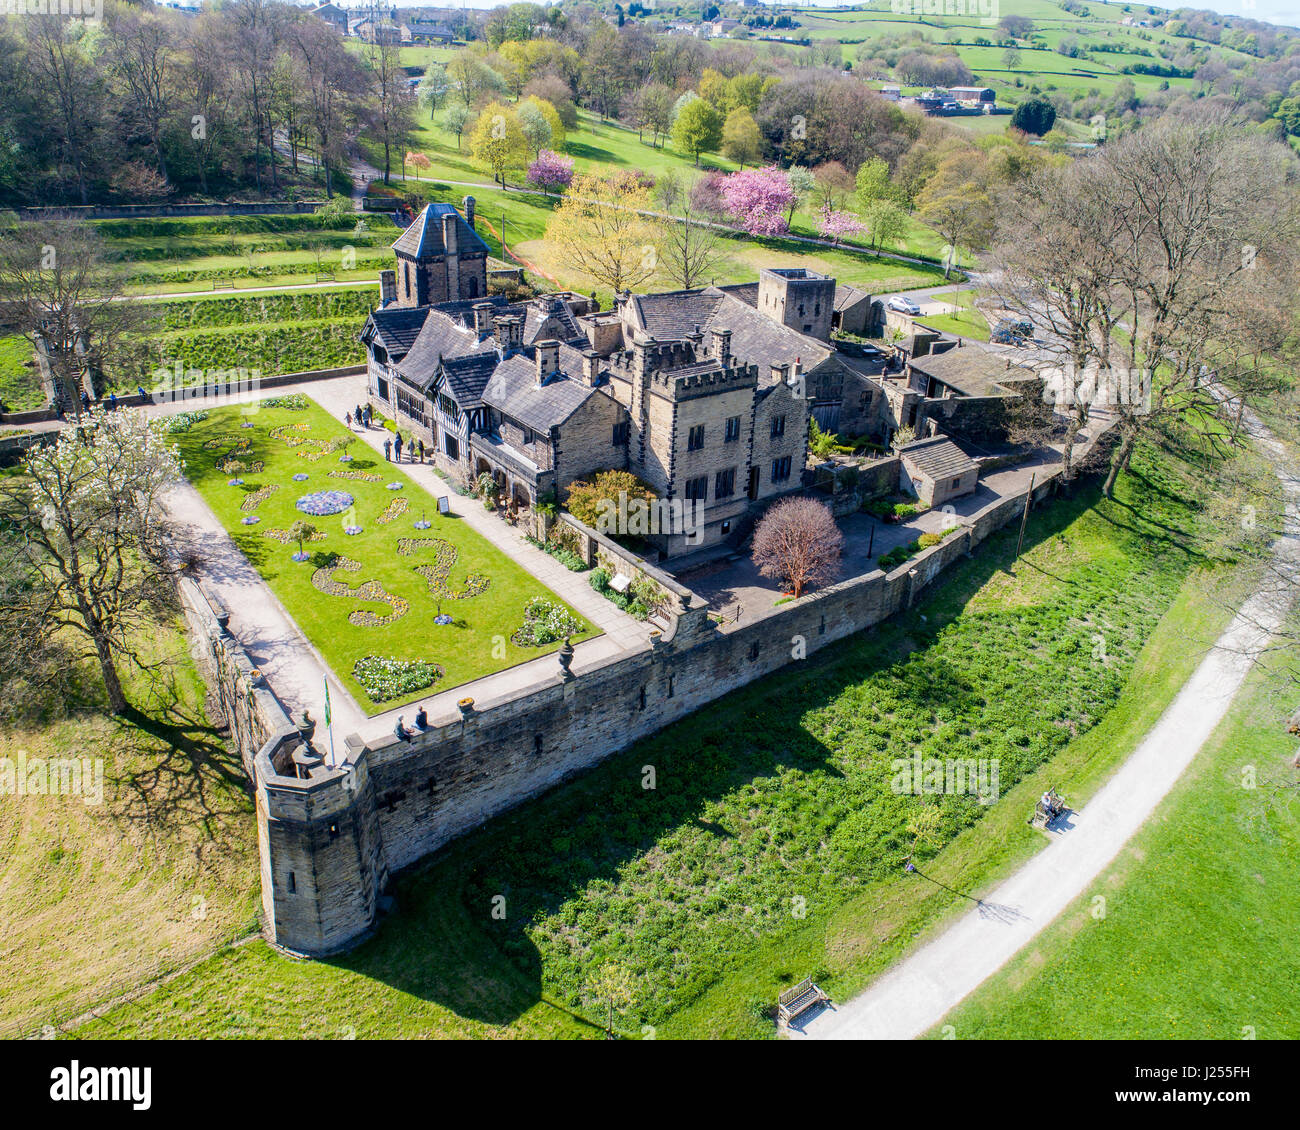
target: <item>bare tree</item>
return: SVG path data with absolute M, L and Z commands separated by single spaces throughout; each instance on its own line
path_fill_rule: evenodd
M 796 497 L 783 500 L 773 505 L 759 521 L 754 531 L 752 559 L 763 575 L 789 585 L 795 598 L 802 595 L 807 587 L 832 581 L 838 574 L 845 540 L 828 507 L 813 499 Z
M 30 448 L 22 476 L 10 477 L 0 489 L 0 506 L 18 526 L 21 549 L 18 562 L 27 583 L 0 591 L 0 633 L 11 639 L 14 625 L 40 624 L 47 633 L 64 627 L 82 635 L 100 666 L 111 709 L 117 715 L 129 709 L 117 667 L 121 659 L 135 657 L 131 634 L 171 592 L 171 570 L 161 546 L 161 491 L 181 474 L 178 460 L 159 423 L 151 423 L 141 410 L 123 410 L 109 413 L 93 412 L 85 426 L 65 430 L 53 445 Z
M 114 9 L 109 23 L 108 56 L 113 71 L 127 95 L 127 110 L 148 135 L 159 173 L 166 181 L 168 174 L 163 146 L 163 136 L 173 92 L 172 73 L 176 43 L 171 14 L 162 9 L 139 11 L 124 7 Z
M 409 92 L 405 71 L 400 64 L 399 47 L 394 44 L 374 44 L 367 49 L 366 59 L 371 81 L 371 119 L 384 149 L 384 183 L 389 184 L 393 149 L 404 152 L 414 134 L 415 124 L 414 115 L 415 103 Z
M 661 266 L 668 277 L 682 289 L 692 289 L 712 283 L 725 257 L 723 239 L 716 228 L 693 207 L 689 193 L 681 196 L 672 218 L 662 229 L 661 252 Z
M 21 225 L 0 242 L 0 300 L 14 313 L 20 332 L 47 356 L 58 399 L 80 419 L 82 390 L 93 391 L 96 376 L 115 367 L 128 355 L 131 335 L 139 333 L 149 322 L 142 305 L 123 299 L 125 272 L 107 259 L 101 236 L 89 224 L 77 218 L 59 217 Z

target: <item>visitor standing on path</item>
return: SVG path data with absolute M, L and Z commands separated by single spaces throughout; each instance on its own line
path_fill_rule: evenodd
M 400 432 L 395 432 L 394 449 L 396 457 L 396 462 L 400 463 L 401 461 L 403 442 Z
M 384 450 L 386 461 L 391 461 L 391 451 L 392 445 L 391 440 L 386 438 L 384 442 Z
M 359 404 L 354 407 L 354 417 L 356 420 L 358 427 L 364 426 L 363 425 L 362 407 Z
M 345 424 L 350 430 L 352 426 L 352 415 L 349 411 L 349 413 L 345 414 Z
M 422 438 L 418 440 L 419 452 L 419 461 L 423 464 L 425 457 L 425 446 Z

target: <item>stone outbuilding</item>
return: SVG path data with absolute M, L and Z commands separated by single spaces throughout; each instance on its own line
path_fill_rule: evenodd
M 954 442 L 945 435 L 908 444 L 900 450 L 902 489 L 916 494 L 920 500 L 931 506 L 939 506 L 952 499 L 973 493 L 978 483 L 978 464 Z

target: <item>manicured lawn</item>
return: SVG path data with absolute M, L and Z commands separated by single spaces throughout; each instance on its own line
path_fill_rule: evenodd
M 1300 1039 L 1300 974 L 1294 960 L 1295 923 L 1300 920 L 1300 887 L 1294 878 L 1300 843 L 1300 794 L 1296 771 L 1288 766 L 1298 740 L 1284 732 L 1284 722 L 1295 706 L 1295 684 L 1273 680 L 1262 670 L 1255 670 L 1230 713 L 1154 816 L 1086 894 L 1001 972 L 944 1019 L 961 1039 L 1240 1040 L 1249 1033 L 1260 1040 Z M 1254 788 L 1243 787 L 1247 765 L 1256 773 Z M 1097 897 L 1105 898 L 1104 917 L 1094 915 Z
M 436 501 L 399 470 L 354 441 L 350 463 L 339 459 L 354 434 L 310 401 L 303 410 L 264 406 L 247 416 L 238 408 L 222 408 L 176 436 L 190 478 L 239 546 L 358 702 L 372 713 L 439 692 L 556 649 L 559 639 L 540 647 L 520 646 L 511 639 L 524 623 L 524 605 L 534 596 L 561 603 L 548 589 L 455 516 L 438 516 Z M 382 701 L 369 696 L 353 673 L 355 664 L 370 656 L 436 664 L 444 672 L 429 689 L 417 688 Z M 297 498 L 324 491 L 344 492 L 354 500 L 339 513 L 316 518 L 295 508 Z M 291 560 L 298 547 L 269 535 L 288 530 L 297 518 L 314 524 L 324 537 L 307 544 L 308 562 Z M 592 635 L 592 628 L 569 610 L 578 625 L 574 640 Z M 412 526 L 423 514 L 433 526 L 425 531 Z M 434 624 L 439 613 L 453 617 L 453 624 Z M 345 534 L 347 526 L 362 527 L 361 534 Z M 388 490 L 388 483 L 402 483 L 402 490 Z M 232 451 L 247 440 L 248 450 Z
M 592 1033 L 564 1014 L 599 1018 L 590 980 L 608 962 L 632 973 L 638 1000 L 619 1026 L 634 1037 L 646 1022 L 661 1036 L 771 1037 L 770 1010 L 778 989 L 812 972 L 842 1000 L 904 952 L 917 936 L 1042 843 L 1027 828 L 1024 813 L 1049 776 L 1072 800 L 1085 794 L 1130 751 L 1194 666 L 1196 648 L 1216 635 L 1227 613 L 1204 599 L 1228 574 L 1189 548 L 1201 472 L 1145 450 L 1110 504 L 1086 487 L 1031 515 L 1029 549 L 1012 572 L 1016 530 L 997 535 L 906 614 L 705 709 L 580 778 L 463 839 L 397 883 L 398 912 L 368 944 L 330 966 L 287 963 L 248 949 L 219 959 L 81 1033 L 199 1037 L 229 1034 L 235 1012 L 240 1035 L 292 1036 L 306 1016 L 315 1031 L 354 1026 L 359 1035 Z M 988 807 L 969 797 L 920 798 L 891 792 L 892 759 L 925 756 L 999 758 L 1002 798 Z M 951 891 L 914 882 L 900 867 L 913 850 Z M 916 844 L 910 821 L 932 807 L 940 823 L 934 841 Z M 506 896 L 507 919 L 493 920 L 491 899 Z M 656 766 L 657 788 L 641 788 L 643 766 Z

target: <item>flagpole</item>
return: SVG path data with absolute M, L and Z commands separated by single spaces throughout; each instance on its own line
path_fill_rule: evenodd
M 330 767 L 336 767 L 336 763 L 333 738 L 332 723 L 332 713 L 329 692 L 327 677 L 323 677 L 323 681 L 325 697 L 325 719 L 329 735 L 330 747 Z

